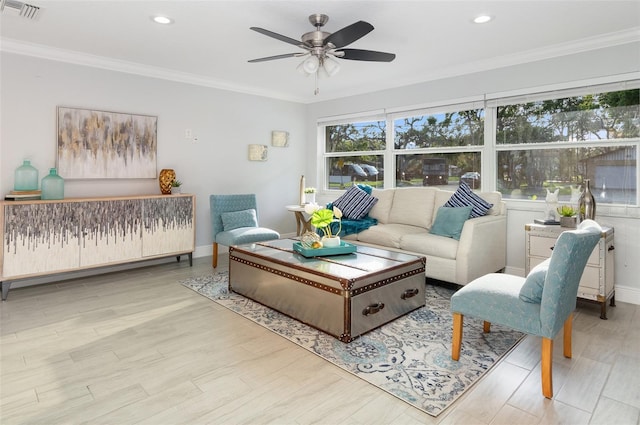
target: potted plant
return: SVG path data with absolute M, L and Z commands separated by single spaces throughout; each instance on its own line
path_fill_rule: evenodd
M 333 209 L 321 208 L 315 204 L 308 204 L 304 207 L 306 212 L 311 215 L 310 222 L 314 227 L 322 232 L 323 236 L 321 240 L 323 247 L 339 247 L 341 243 L 339 235 L 341 231 L 341 224 L 342 212 L 338 207 L 333 207 Z M 334 234 L 330 225 L 334 222 L 338 222 L 338 229 Z
M 172 192 L 177 194 L 181 193 L 181 189 L 182 183 L 180 180 L 176 179 L 174 179 L 171 184 Z
M 303 190 L 305 198 L 304 200 L 304 204 L 315 204 L 316 187 L 307 187 Z
M 577 216 L 578 211 L 569 205 L 562 205 L 557 208 L 557 212 L 559 213 L 560 217 L 560 223 L 561 227 L 576 228 Z

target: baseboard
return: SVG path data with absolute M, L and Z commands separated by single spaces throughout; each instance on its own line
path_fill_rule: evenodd
M 615 296 L 616 302 L 618 301 L 638 305 L 640 305 L 640 289 L 626 286 L 622 285 L 615 285 Z

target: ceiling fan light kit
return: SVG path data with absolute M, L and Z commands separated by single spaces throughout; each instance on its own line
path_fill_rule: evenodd
M 361 61 L 382 62 L 392 62 L 395 58 L 395 54 L 389 53 L 358 49 L 343 49 L 348 45 L 363 37 L 374 29 L 372 25 L 363 21 L 359 21 L 333 33 L 325 32 L 320 29 L 330 20 L 326 14 L 312 14 L 309 18 L 310 23 L 316 27 L 315 31 L 308 32 L 302 35 L 300 41 L 259 27 L 251 27 L 250 29 L 307 51 L 303 53 L 290 53 L 249 60 L 250 63 L 261 62 L 292 57 L 307 56 L 297 67 L 298 71 L 307 75 L 314 75 L 316 83 L 314 94 L 319 94 L 318 77 L 320 72 L 330 77 L 334 75 L 340 70 L 340 66 L 336 58 Z

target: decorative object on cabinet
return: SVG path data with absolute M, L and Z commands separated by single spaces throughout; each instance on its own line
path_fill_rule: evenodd
M 39 276 L 164 257 L 188 255 L 191 265 L 195 242 L 195 199 L 193 195 L 178 195 L 171 197 L 156 195 L 148 196 L 98 198 L 77 198 L 59 201 L 0 202 L 3 253 L 0 257 L 2 298 L 6 299 L 12 281 Z
M 41 199 L 46 200 L 60 200 L 64 199 L 64 179 L 57 174 L 56 168 L 51 168 L 49 174 L 42 179 L 41 190 Z
M 557 214 L 559 189 L 558 187 L 554 192 L 550 192 L 547 188 L 546 190 L 547 194 L 545 200 L 545 220 L 558 222 L 558 218 Z
M 584 188 L 580 196 L 578 201 L 579 219 L 581 221 L 588 219 L 595 220 L 596 212 L 596 203 L 595 198 L 591 192 L 590 183 L 590 179 L 584 179 Z
M 154 178 L 156 174 L 157 142 L 157 117 L 153 116 L 62 107 L 58 107 L 57 160 L 58 172 L 67 179 L 144 178 Z
M 272 146 L 277 147 L 288 147 L 289 145 L 289 133 L 285 131 L 275 131 L 275 129 L 272 133 L 271 142 Z
M 268 153 L 268 145 L 253 144 L 249 144 L 248 159 L 251 161 L 267 161 Z
M 607 300 L 611 306 L 615 306 L 614 260 L 615 256 L 614 237 L 614 228 L 602 225 L 602 234 L 598 244 L 589 258 L 581 279 L 578 291 L 578 298 L 599 303 L 601 308 L 601 319 L 606 319 Z M 525 224 L 525 272 L 526 276 L 533 268 L 551 256 L 558 237 L 565 229 L 559 226 L 549 226 L 538 224 Z
M 22 165 L 18 167 L 15 171 L 14 176 L 14 191 L 33 191 L 38 190 L 38 186 L 39 182 L 38 177 L 38 170 L 32 166 L 29 160 L 24 160 Z
M 171 169 L 162 169 L 159 174 L 159 182 L 161 193 L 166 195 L 172 193 L 172 185 L 176 178 L 175 170 Z
M 181 189 L 182 183 L 180 180 L 176 179 L 174 179 L 171 184 L 171 189 L 172 193 L 176 194 L 180 194 L 181 193 Z
M 577 224 L 577 212 L 574 208 L 569 205 L 562 205 L 556 209 L 560 216 L 560 226 L 567 228 L 576 228 Z

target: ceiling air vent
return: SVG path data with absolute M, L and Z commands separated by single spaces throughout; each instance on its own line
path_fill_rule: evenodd
M 0 0 L 0 11 L 4 13 L 7 12 L 12 12 L 28 19 L 36 19 L 40 11 L 40 7 L 25 3 L 15 0 Z

